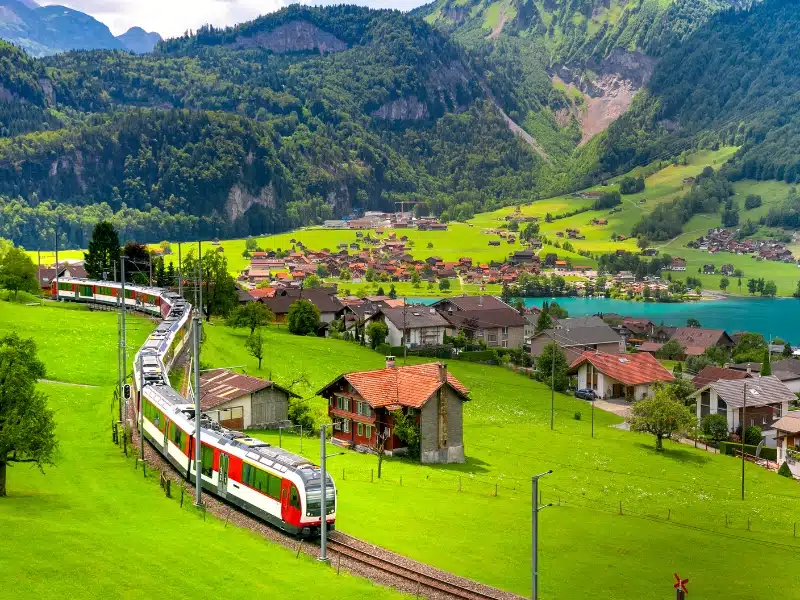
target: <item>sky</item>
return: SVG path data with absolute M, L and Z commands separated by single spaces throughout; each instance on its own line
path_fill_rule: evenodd
M 156 31 L 166 38 L 180 35 L 188 29 L 194 30 L 204 24 L 219 26 L 233 25 L 279 9 L 291 3 L 290 0 L 37 0 L 42 5 L 62 5 L 88 14 L 107 25 L 116 36 L 123 33 L 133 26 L 139 26 L 148 31 Z M 353 3 L 376 8 L 392 8 L 402 10 L 409 10 L 426 3 L 430 0 L 347 0 Z M 328 1 L 301 2 L 305 4 L 340 3 L 335 0 Z

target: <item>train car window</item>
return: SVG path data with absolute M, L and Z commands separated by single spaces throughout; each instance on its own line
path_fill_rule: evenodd
M 281 478 L 271 475 L 269 475 L 268 487 L 267 494 L 271 497 L 275 499 L 280 499 Z
M 211 477 L 213 472 L 213 462 L 214 452 L 213 448 L 209 447 L 203 445 L 201 449 L 202 458 L 201 473 L 206 476 Z
M 298 491 L 296 487 L 292 484 L 290 495 L 290 506 L 299 509 L 301 508 L 300 500 L 300 496 Z

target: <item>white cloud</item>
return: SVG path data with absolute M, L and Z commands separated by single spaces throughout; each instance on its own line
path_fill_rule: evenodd
M 116 36 L 133 26 L 139 26 L 148 31 L 156 31 L 164 37 L 178 36 L 188 29 L 194 30 L 203 25 L 227 26 L 253 19 L 262 14 L 273 12 L 290 3 L 290 0 L 38 0 L 41 5 L 59 4 L 84 12 L 105 23 Z M 424 4 L 426 0 L 355 0 L 356 3 L 375 8 L 393 8 L 405 10 Z M 325 4 L 340 3 L 335 0 L 303 1 L 304 4 Z

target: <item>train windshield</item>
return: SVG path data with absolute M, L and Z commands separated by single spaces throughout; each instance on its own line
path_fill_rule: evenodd
M 307 516 L 315 516 L 320 514 L 321 496 L 322 498 L 321 482 L 317 481 L 311 481 L 306 484 L 306 506 Z M 328 475 L 326 489 L 326 501 L 327 514 L 332 514 L 335 510 L 335 492 L 332 480 Z

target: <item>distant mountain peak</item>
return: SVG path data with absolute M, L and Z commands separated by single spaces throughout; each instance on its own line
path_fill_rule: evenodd
M 117 38 L 126 49 L 138 54 L 150 53 L 153 49 L 162 39 L 161 35 L 156 32 L 148 32 L 139 26 L 134 26 Z

